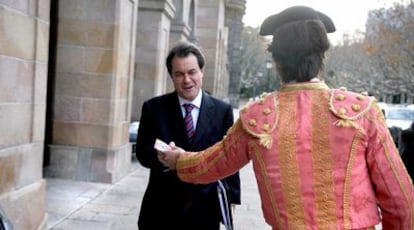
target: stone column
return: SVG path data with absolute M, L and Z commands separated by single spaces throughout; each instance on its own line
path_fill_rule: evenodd
M 241 45 L 241 36 L 243 28 L 242 18 L 244 14 L 246 1 L 244 0 L 228 0 L 227 2 L 226 15 L 227 25 L 229 29 L 228 52 L 229 62 L 230 64 L 229 69 L 230 73 L 229 94 L 228 96 L 231 104 L 234 108 L 239 108 L 240 79 L 241 79 L 241 53 L 240 49 Z
M 131 159 L 131 148 L 129 143 L 128 130 L 130 119 L 133 76 L 134 65 L 135 31 L 138 0 L 97 0 L 93 1 L 77 0 L 59 0 L 59 22 L 58 27 L 56 77 L 53 129 L 53 144 L 50 148 L 50 165 L 45 169 L 46 176 L 86 181 L 113 183 L 120 179 L 128 173 Z
M 173 2 L 176 10 L 175 16 L 171 22 L 170 35 L 170 46 L 180 41 L 184 40 L 188 40 L 189 37 L 191 32 L 191 28 L 190 28 L 188 15 L 189 11 L 189 4 L 188 0 L 174 0 Z
M 190 26 L 188 22 L 189 2 L 189 0 L 173 0 L 174 6 L 176 10 L 175 16 L 171 22 L 170 34 L 169 43 L 169 49 L 174 46 L 177 42 L 182 41 L 188 41 L 190 36 L 192 32 Z M 169 92 L 174 90 L 174 87 L 172 81 L 167 77 L 166 91 Z
M 46 93 L 48 49 L 50 19 L 49 15 L 50 5 L 50 0 L 34 0 L 30 1 L 0 1 L 0 133 L 0 206 L 11 221 L 15 229 L 42 229 L 46 227 L 45 199 L 46 189 L 46 182 L 42 177 L 43 148 L 45 123 Z
M 204 79 L 203 88 L 216 97 L 223 98 L 227 96 L 228 86 L 228 72 L 227 68 L 228 64 L 227 53 L 227 42 L 228 30 L 225 25 L 225 16 L 226 12 L 225 5 L 225 0 L 220 0 L 216 1 L 199 1 L 197 7 L 198 14 L 196 15 L 197 19 L 197 35 L 196 33 L 198 43 L 205 55 L 206 59 L 206 68 L 204 74 Z
M 139 6 L 138 18 L 135 65 L 134 88 L 134 95 L 132 109 L 132 120 L 139 120 L 142 105 L 144 101 L 152 97 L 165 93 L 168 76 L 165 65 L 165 59 L 168 53 L 171 21 L 175 13 L 175 9 L 171 0 L 141 0 Z

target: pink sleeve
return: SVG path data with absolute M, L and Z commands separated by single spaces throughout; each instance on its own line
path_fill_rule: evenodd
M 412 182 L 403 164 L 383 118 L 379 110 L 371 111 L 372 119 L 369 123 L 371 127 L 367 128 L 369 137 L 368 144 L 367 159 L 371 177 L 381 211 L 382 219 L 382 225 L 383 229 L 414 229 L 414 190 Z
M 209 148 L 197 153 L 185 153 L 180 156 L 177 163 L 177 172 L 180 179 L 187 182 L 204 184 L 215 181 L 231 175 L 247 164 L 250 160 L 248 152 L 248 142 L 249 138 L 252 138 L 242 127 L 239 119 L 229 130 L 227 134 L 222 141 L 218 142 Z

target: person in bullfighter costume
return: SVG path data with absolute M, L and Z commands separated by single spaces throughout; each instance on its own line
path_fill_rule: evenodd
M 201 152 L 186 152 L 172 143 L 169 150 L 158 153 L 159 161 L 175 170 L 181 180 L 194 183 L 208 183 L 232 174 L 250 162 L 252 162 L 261 198 L 263 214 L 266 221 L 274 230 L 296 229 L 374 229 L 377 224 L 382 223 L 382 229 L 398 229 L 403 230 L 414 229 L 414 188 L 391 137 L 383 116 L 375 98 L 363 93 L 349 92 L 345 88 L 331 89 L 320 78 L 326 51 L 330 48 L 327 33 L 335 31 L 334 22 L 326 15 L 307 6 L 293 6 L 264 20 L 260 31 L 261 35 L 273 35 L 273 40 L 269 47 L 278 72 L 282 79 L 282 86 L 278 92 L 265 93 L 256 101 L 241 109 L 239 118 L 221 141 Z

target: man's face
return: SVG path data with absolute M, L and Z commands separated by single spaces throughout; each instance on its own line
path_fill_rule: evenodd
M 198 94 L 202 86 L 203 72 L 204 70 L 199 68 L 196 56 L 190 53 L 187 57 L 174 57 L 172 60 L 172 67 L 171 76 L 174 86 L 175 90 L 177 91 L 178 95 L 187 100 L 192 101 Z

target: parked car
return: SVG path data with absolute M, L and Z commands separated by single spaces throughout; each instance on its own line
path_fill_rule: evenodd
M 385 116 L 388 127 L 397 127 L 403 129 L 401 130 L 407 129 L 409 128 L 414 120 L 414 108 L 412 108 L 405 106 L 383 105 L 381 107 Z
M 135 154 L 136 152 L 136 143 L 138 131 L 139 126 L 139 122 L 137 121 L 133 121 L 135 122 L 131 122 L 129 128 L 129 142 L 131 143 L 132 147 L 132 154 Z

